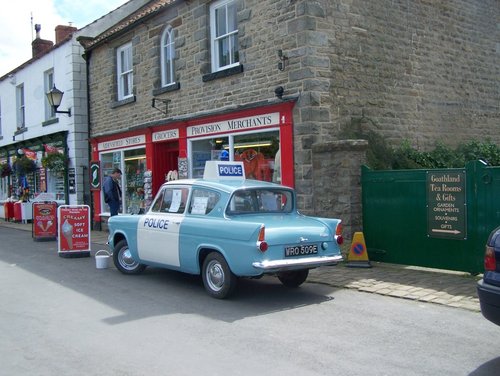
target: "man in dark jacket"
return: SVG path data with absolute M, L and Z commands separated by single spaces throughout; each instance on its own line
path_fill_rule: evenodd
M 122 194 L 121 189 L 118 182 L 121 177 L 122 173 L 120 169 L 115 168 L 110 175 L 107 176 L 103 184 L 103 190 L 105 203 L 109 204 L 110 212 L 110 216 L 117 215 L 120 207 Z

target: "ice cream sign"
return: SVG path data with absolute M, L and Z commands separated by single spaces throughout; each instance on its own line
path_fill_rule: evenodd
M 73 257 L 75 253 L 84 256 L 88 255 L 90 252 L 91 243 L 90 234 L 90 207 L 87 205 L 63 205 L 58 208 L 58 251 L 61 256 L 71 253 Z
M 33 230 L 32 232 L 34 240 L 49 239 L 55 239 L 57 236 L 57 202 L 33 202 Z

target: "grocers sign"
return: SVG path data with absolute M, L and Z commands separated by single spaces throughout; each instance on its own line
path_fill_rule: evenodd
M 428 236 L 431 237 L 457 239 L 466 239 L 467 235 L 466 222 L 466 202 L 465 185 L 466 175 L 464 170 L 433 170 L 427 172 L 427 207 L 428 229 Z

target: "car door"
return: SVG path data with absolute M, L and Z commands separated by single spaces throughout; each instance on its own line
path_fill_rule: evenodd
M 189 193 L 189 186 L 165 186 L 158 195 L 150 211 L 139 220 L 137 232 L 138 253 L 141 260 L 160 264 L 167 266 L 180 267 L 179 246 L 179 241 L 180 227 L 185 217 L 184 214 Z

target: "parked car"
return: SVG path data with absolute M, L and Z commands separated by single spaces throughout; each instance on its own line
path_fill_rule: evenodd
M 500 326 L 500 226 L 491 232 L 487 241 L 484 261 L 485 271 L 482 279 L 477 283 L 477 290 L 480 303 L 481 311 L 484 317 L 494 323 Z
M 207 168 L 218 169 L 216 173 L 205 173 L 204 178 L 170 181 L 161 186 L 149 210 L 144 215 L 120 215 L 111 217 L 108 223 L 110 233 L 108 243 L 113 252 L 114 265 L 124 274 L 134 274 L 142 272 L 146 266 L 160 267 L 203 276 L 202 280 L 207 293 L 216 298 L 225 298 L 234 291 L 238 277 L 258 278 L 266 274 L 275 274 L 284 286 L 298 287 L 307 279 L 309 269 L 325 265 L 334 265 L 342 260 L 340 245 L 343 241 L 341 220 L 306 216 L 297 212 L 295 191 L 291 188 L 273 183 L 244 179 L 242 162 L 207 162 Z

